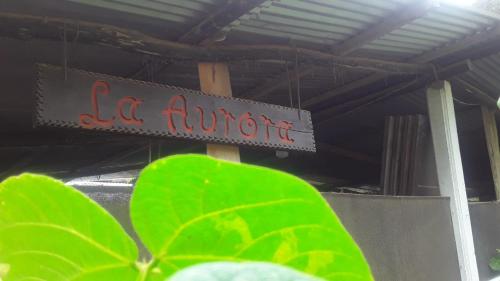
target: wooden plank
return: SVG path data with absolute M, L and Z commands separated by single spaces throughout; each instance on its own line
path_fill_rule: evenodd
M 200 89 L 207 94 L 230 97 L 232 96 L 232 90 L 231 88 L 229 70 L 227 64 L 221 63 L 199 63 L 198 67 L 200 83 Z M 237 146 L 217 144 L 207 144 L 207 154 L 217 158 L 236 162 L 240 162 L 239 148 Z
M 496 121 L 495 116 L 495 111 L 486 107 L 487 106 L 481 106 L 482 117 L 483 123 L 490 162 L 495 189 L 496 197 L 497 201 L 500 201 L 500 154 L 498 134 Z
M 467 198 L 457 130 L 453 99 L 450 84 L 446 81 L 437 81 L 428 88 L 427 93 L 428 108 L 434 149 L 436 158 L 437 170 L 440 192 L 442 196 L 450 197 L 450 206 L 455 239 L 461 274 L 461 280 L 466 281 L 479 281 L 478 271 L 474 249 L 474 245 Z
M 314 133 L 310 112 L 284 107 L 221 96 L 208 95 L 203 92 L 160 84 L 142 82 L 69 68 L 66 72 L 62 67 L 46 65 L 37 65 L 39 87 L 36 88 L 36 126 L 60 127 L 148 136 L 161 137 L 170 137 L 236 145 L 251 145 L 288 150 L 315 151 Z M 230 93 L 230 87 L 224 88 L 219 85 L 205 85 L 205 89 L 213 94 Z M 210 81 L 218 75 L 214 72 L 212 77 L 207 77 Z M 229 83 L 228 79 L 220 83 Z M 66 79 L 59 79 L 66 75 Z
M 381 180 L 381 188 L 382 194 L 386 195 L 390 193 L 391 165 L 391 160 L 393 157 L 393 151 L 392 147 L 393 147 L 394 140 L 395 116 L 389 116 L 385 118 L 384 135 L 383 150 L 382 157 Z

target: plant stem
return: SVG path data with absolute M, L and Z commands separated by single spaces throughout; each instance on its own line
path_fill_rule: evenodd
M 146 281 L 149 274 L 151 270 L 153 263 L 153 259 L 151 262 L 145 263 L 140 262 L 136 263 L 136 267 L 137 267 L 139 271 L 139 275 L 138 276 L 137 281 Z

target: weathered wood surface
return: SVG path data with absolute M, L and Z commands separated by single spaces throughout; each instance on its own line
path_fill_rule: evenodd
M 227 65 L 222 63 L 199 63 L 198 67 L 200 83 L 200 87 L 202 91 L 208 94 L 228 97 L 232 97 L 232 93 L 229 70 Z M 223 159 L 235 162 L 240 162 L 240 157 L 239 148 L 233 145 L 219 144 L 207 144 L 207 154 L 216 158 Z
M 202 87 L 210 94 L 192 90 L 94 73 L 69 68 L 66 73 L 63 68 L 39 64 L 39 77 L 37 85 L 37 97 L 36 120 L 39 125 L 151 136 L 199 140 L 204 142 L 259 146 L 277 149 L 290 150 L 315 151 L 313 128 L 309 112 L 297 109 L 239 99 L 229 97 L 230 89 L 227 67 L 215 64 L 213 69 L 211 64 L 203 77 Z M 220 93 L 227 96 L 213 96 Z
M 496 121 L 495 116 L 495 111 L 484 106 L 481 107 L 482 117 L 486 140 L 486 143 L 489 157 L 496 196 L 497 201 L 500 201 L 500 153 L 498 133 Z
M 68 33 L 75 34 L 78 29 L 79 41 L 90 43 L 103 43 L 129 50 L 169 58 L 174 58 L 179 60 L 228 62 L 235 61 L 262 60 L 274 60 L 279 59 L 294 62 L 298 59 L 300 65 L 310 65 L 328 67 L 339 65 L 366 70 L 396 74 L 422 74 L 432 71 L 432 65 L 423 63 L 404 63 L 366 58 L 341 56 L 312 49 L 298 48 L 282 45 L 253 45 L 197 46 L 165 40 L 153 37 L 135 30 L 127 29 L 115 26 L 85 21 L 77 21 L 65 18 L 47 17 L 0 12 L 0 23 L 5 30 L 16 30 L 21 27 L 29 30 L 30 27 L 36 28 L 37 32 L 31 36 L 60 41 L 60 33 L 65 27 Z M 15 34 L 8 33 L 0 35 L 15 36 Z

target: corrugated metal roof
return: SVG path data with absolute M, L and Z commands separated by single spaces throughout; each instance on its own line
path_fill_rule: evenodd
M 365 49 L 372 49 L 393 52 L 405 53 L 411 55 L 416 55 L 433 49 L 445 44 L 485 30 L 500 22 L 500 16 L 490 13 L 471 8 L 467 8 L 445 4 L 439 6 L 429 11 L 426 15 L 411 22 L 370 43 L 364 46 Z
M 269 6 L 248 15 L 233 23 L 231 32 L 244 32 L 283 38 L 294 40 L 331 46 L 357 34 L 364 29 L 383 20 L 386 16 L 403 7 L 406 3 L 397 3 L 396 1 L 346 0 L 331 1 L 327 0 L 288 0 L 272 2 Z
M 460 78 L 481 90 L 485 93 L 491 96 L 492 100 L 497 100 L 500 95 L 500 53 L 472 62 L 474 66 L 472 70 L 466 73 L 459 76 Z
M 66 0 L 68 1 L 100 7 L 106 9 L 108 9 L 150 17 L 178 23 L 189 23 L 196 19 L 203 18 L 208 12 L 212 10 L 223 2 L 222 0 Z
M 230 42 L 231 37 L 239 38 L 257 35 L 295 42 L 299 44 L 312 44 L 318 47 L 329 47 L 339 43 L 382 21 L 387 17 L 402 9 L 415 0 L 268 0 L 229 25 L 225 27 Z M 472 8 L 441 3 L 432 8 L 427 14 L 371 42 L 359 47 L 360 51 L 374 51 L 385 56 L 399 59 L 412 57 L 454 41 L 487 29 L 500 23 L 500 15 Z M 181 25 L 187 30 L 196 22 L 207 16 L 226 1 L 220 0 L 67 0 L 71 1 L 160 19 Z M 256 37 L 254 41 L 260 40 Z
M 269 7 L 261 9 L 258 13 L 248 15 L 233 24 L 233 32 L 243 32 L 284 38 L 292 40 L 331 46 L 357 34 L 364 29 L 381 22 L 386 17 L 401 9 L 411 1 L 405 0 L 392 1 L 384 0 L 360 0 L 350 1 L 338 0 L 334 1 L 324 0 L 287 0 L 272 3 Z M 399 58 L 403 55 L 410 57 L 429 51 L 443 45 L 487 29 L 500 22 L 500 16 L 468 7 L 461 7 L 448 4 L 440 4 L 421 17 L 360 48 L 366 50 L 374 50 L 388 54 L 393 54 Z

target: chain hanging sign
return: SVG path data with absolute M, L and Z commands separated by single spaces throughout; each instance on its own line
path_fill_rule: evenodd
M 48 65 L 38 65 L 37 100 L 36 121 L 37 125 L 85 129 L 153 136 L 161 136 L 200 140 L 210 142 L 260 146 L 281 149 L 315 152 L 315 146 L 311 116 L 308 111 L 240 99 L 208 95 L 198 91 L 116 77 L 73 69 L 67 69 L 65 74 L 64 68 Z

